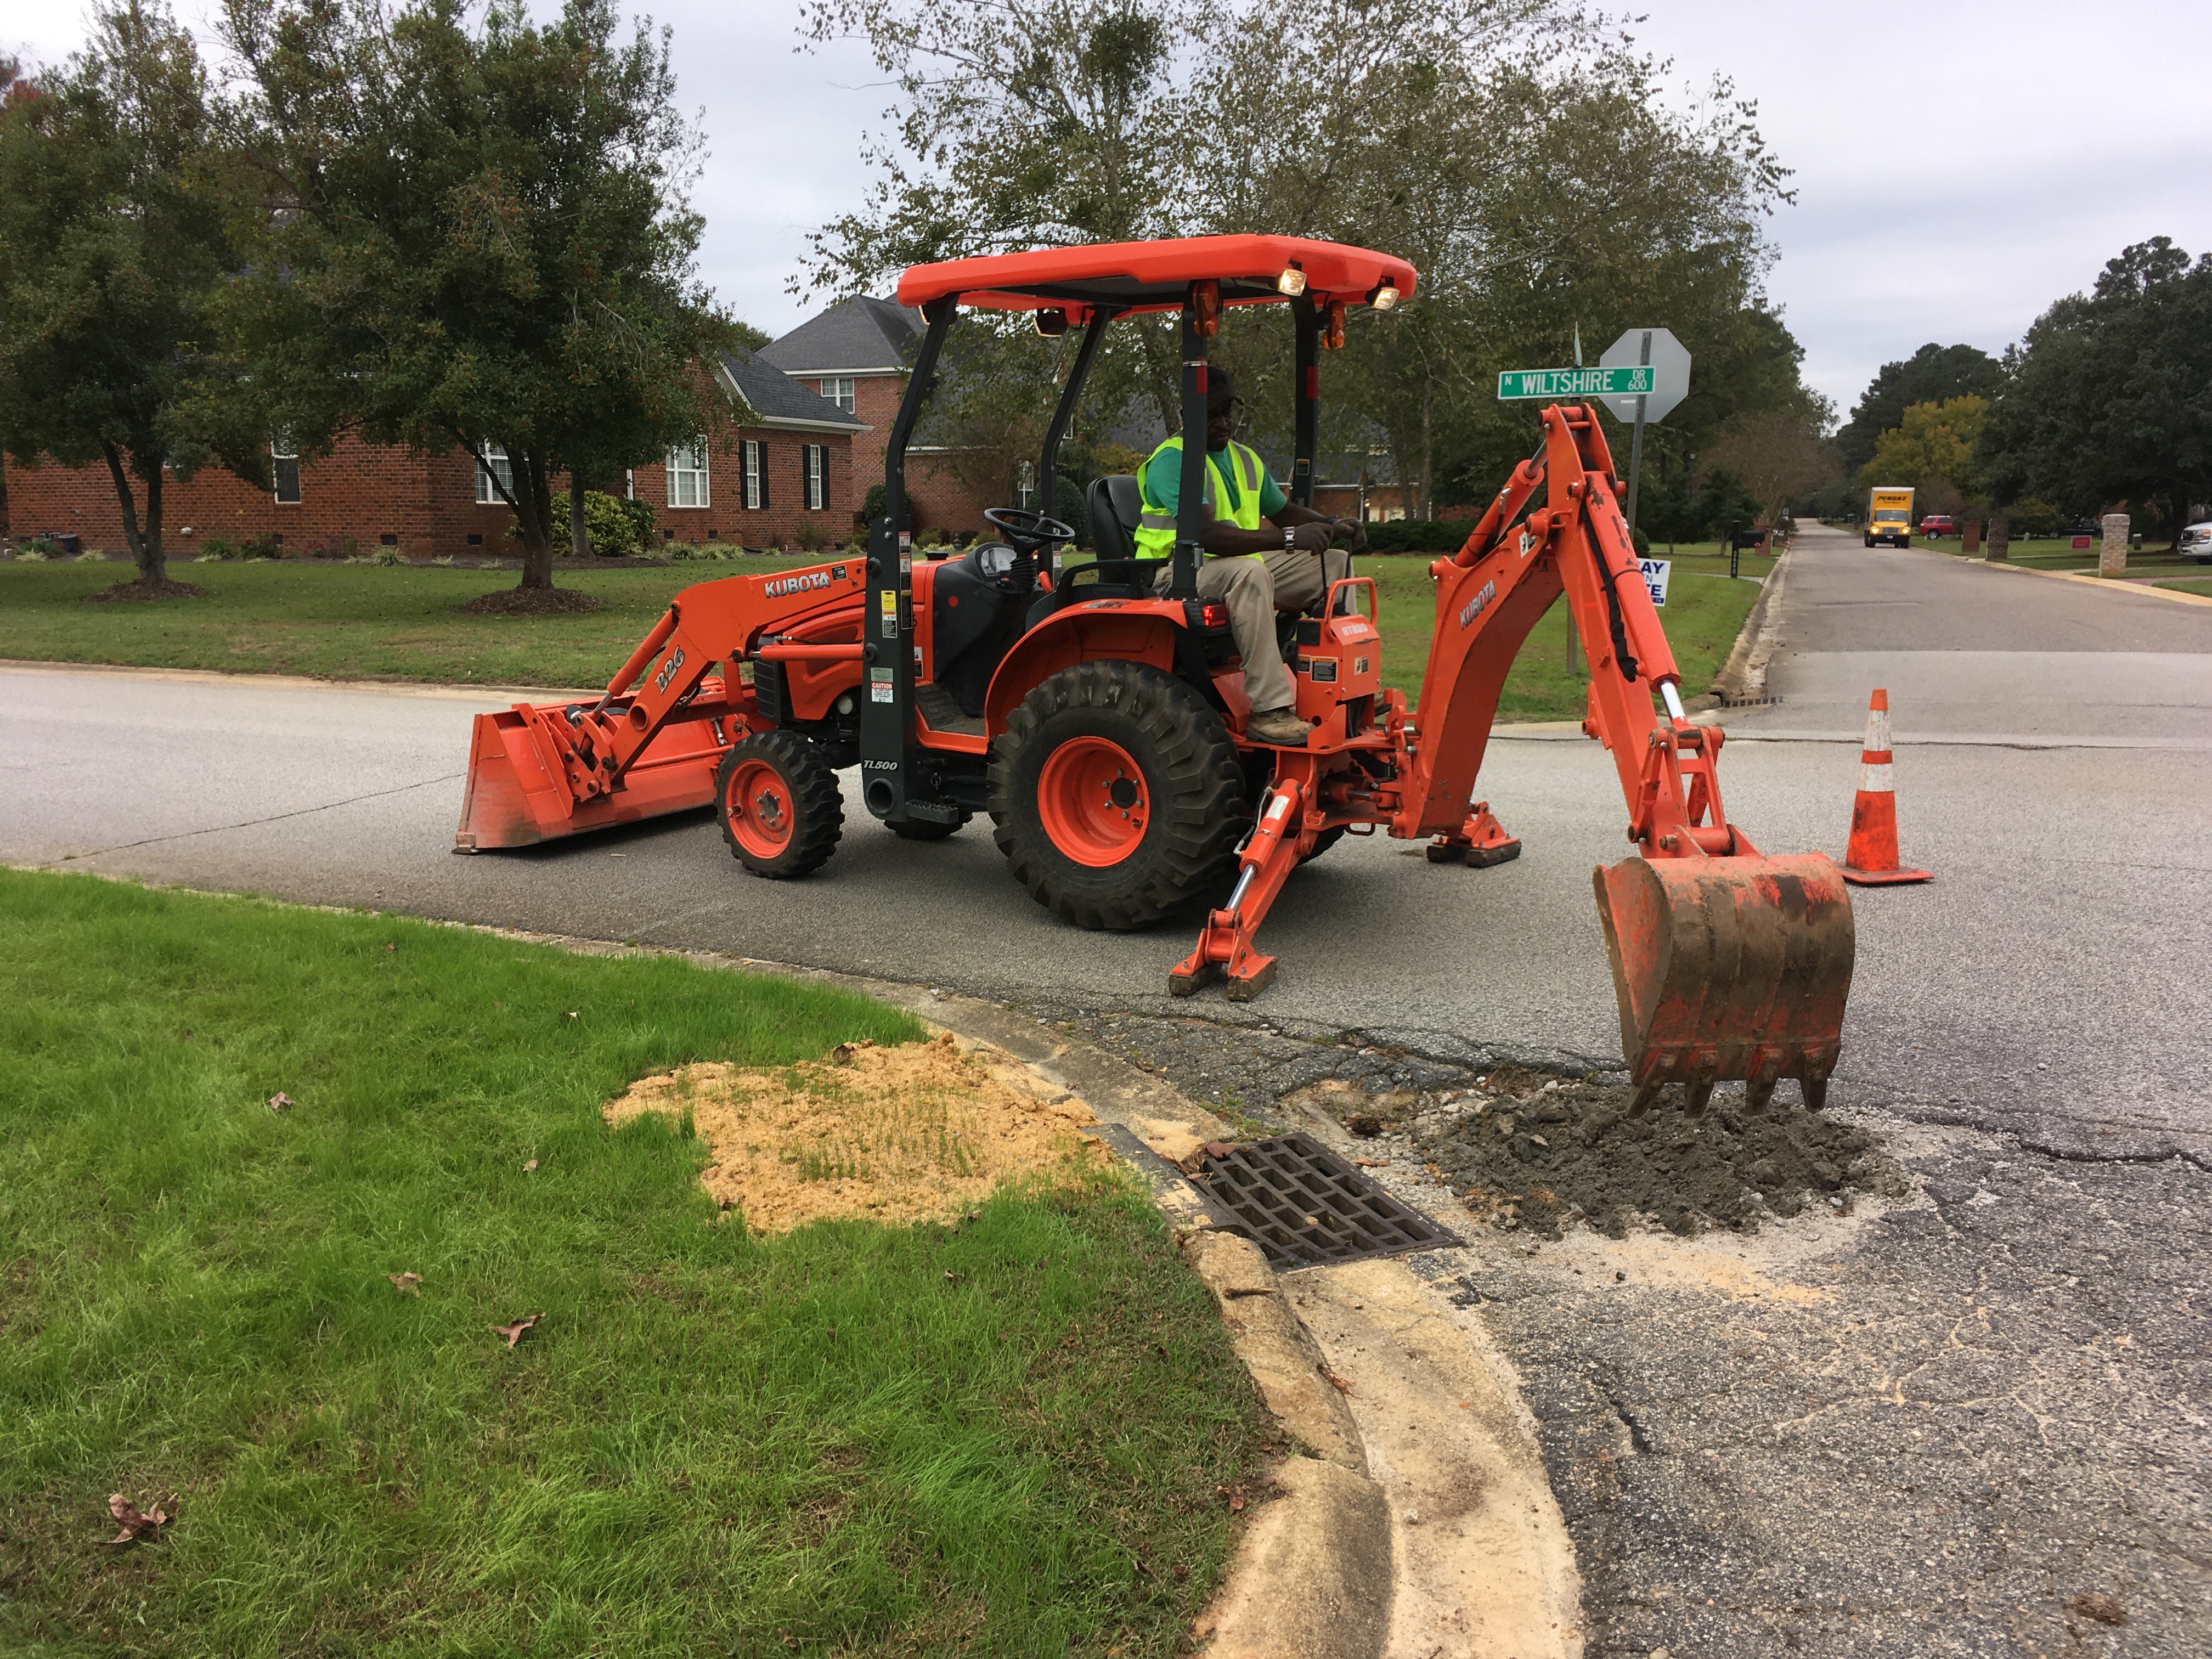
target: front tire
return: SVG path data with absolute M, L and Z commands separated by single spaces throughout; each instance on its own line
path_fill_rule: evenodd
M 1085 929 L 1123 931 L 1141 927 L 1215 894 L 1249 820 L 1237 750 L 1217 713 L 1185 684 L 1146 664 L 1106 659 L 1079 664 L 1051 675 L 1033 689 L 1010 716 L 990 767 L 990 808 L 996 841 L 1015 878 L 1041 905 Z
M 732 746 L 717 770 L 715 805 L 718 821 L 731 853 L 753 873 L 771 879 L 790 879 L 811 873 L 830 858 L 842 834 L 842 802 L 836 775 L 811 740 L 792 732 L 775 730 L 750 736 Z

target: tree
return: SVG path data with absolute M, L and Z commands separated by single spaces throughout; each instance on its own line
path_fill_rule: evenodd
M 24 467 L 49 457 L 66 466 L 105 462 L 144 592 L 169 592 L 163 536 L 164 472 L 183 477 L 211 456 L 184 417 L 209 288 L 229 263 L 220 210 L 209 184 L 210 131 L 204 76 L 191 40 L 158 0 L 105 0 L 94 10 L 91 43 L 59 73 L 33 86 L 12 80 L 0 110 L 0 444 Z
M 1911 486 L 1927 497 L 1941 494 L 1944 484 L 1954 487 L 1964 501 L 1980 498 L 1984 485 L 1975 462 L 1975 450 L 1987 416 L 1989 403 L 1978 396 L 1966 396 L 1937 403 L 1914 404 L 1903 411 L 1899 428 L 1881 434 L 1873 458 L 1861 470 L 1861 483 L 1869 488 L 1887 485 Z
M 1910 359 L 1884 364 L 1837 435 L 1842 463 L 1854 476 L 1873 458 L 1880 434 L 1901 427 L 1905 409 L 1912 404 L 1935 404 L 1965 396 L 1990 398 L 2004 381 L 2004 368 L 1986 353 L 1966 343 L 1942 347 L 1931 342 L 1921 347 Z
M 1982 434 L 1978 457 L 1993 494 L 2002 502 L 2045 496 L 2075 512 L 2096 511 L 2113 502 L 2162 503 L 2165 525 L 2176 538 L 2196 504 L 2212 498 L 2212 254 L 2195 260 L 2162 235 L 2129 247 L 2106 264 L 2090 295 L 2063 298 L 2040 316 L 2004 361 L 2008 373 Z
M 1794 411 L 1771 410 L 1738 418 L 1701 455 L 1702 459 L 1738 477 L 1759 504 L 1759 515 L 1768 525 L 1778 524 L 1787 514 L 1790 503 L 1833 480 L 1840 471 L 1832 447 L 1822 437 L 1816 422 Z
M 493 0 L 475 29 L 460 0 L 228 0 L 223 32 L 248 77 L 239 141 L 253 185 L 254 265 L 226 295 L 225 320 L 238 345 L 234 386 L 278 416 L 300 453 L 327 453 L 340 430 L 431 452 L 458 446 L 477 458 L 516 514 L 526 591 L 552 587 L 553 481 L 568 472 L 573 537 L 581 538 L 584 486 L 727 425 L 732 401 L 712 375 L 714 353 L 731 335 L 695 276 L 701 221 L 687 204 L 698 135 L 676 109 L 669 36 L 643 22 L 622 43 L 613 0 L 565 0 L 556 21 L 533 26 L 518 0 Z

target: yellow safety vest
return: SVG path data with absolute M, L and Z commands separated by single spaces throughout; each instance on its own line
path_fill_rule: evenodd
M 1239 497 L 1227 520 L 1240 529 L 1258 530 L 1261 521 L 1260 491 L 1265 474 L 1262 460 L 1253 449 L 1231 441 L 1227 447 L 1226 463 L 1235 468 L 1234 479 Z M 1171 557 L 1176 537 L 1176 520 L 1172 509 L 1164 513 L 1154 510 L 1147 498 L 1133 538 L 1138 557 L 1149 559 Z M 1216 464 L 1210 454 L 1203 473 L 1202 499 L 1209 516 L 1219 518 L 1216 486 Z M 1141 495 L 1152 460 L 1168 449 L 1181 453 L 1183 439 L 1179 434 L 1165 440 L 1140 467 L 1137 477 Z

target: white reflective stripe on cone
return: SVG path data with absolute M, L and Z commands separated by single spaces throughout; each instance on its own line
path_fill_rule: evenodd
M 1862 793 L 1893 793 L 1892 780 L 1892 763 L 1863 763 L 1861 781 L 1859 787 Z
M 1892 749 L 1890 713 L 1887 709 L 1874 709 L 1869 711 L 1867 740 L 1863 747 L 1871 750 L 1886 750 Z

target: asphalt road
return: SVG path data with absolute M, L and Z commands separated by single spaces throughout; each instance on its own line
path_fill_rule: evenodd
M 728 857 L 705 813 L 522 851 L 458 858 L 451 851 L 471 714 L 495 704 L 480 694 L 15 666 L 0 672 L 17 737 L 1 760 L 0 858 L 559 933 L 695 948 L 953 987 L 980 995 L 1356 1028 L 1439 1055 L 1494 1051 L 1577 1066 L 1619 1060 L 1618 1024 L 1588 872 L 1622 855 L 1624 811 L 1608 758 L 1573 730 L 1500 734 L 1479 787 L 1526 849 L 1519 861 L 1483 872 L 1429 866 L 1415 847 L 1351 838 L 1293 878 L 1261 934 L 1282 969 L 1263 1000 L 1240 1010 L 1211 990 L 1193 1005 L 1170 1004 L 1164 980 L 1192 936 L 1181 924 L 1139 935 L 1085 934 L 1048 916 L 1012 883 L 981 823 L 945 842 L 917 847 L 888 835 L 848 796 L 846 840 L 817 877 L 790 884 L 751 878 Z M 2212 611 L 1808 534 L 1795 555 L 1771 684 L 1781 704 L 1730 714 L 1723 775 L 1730 815 L 1765 851 L 1844 850 L 1868 690 L 1886 684 L 1897 709 L 1899 805 L 1907 859 L 1938 872 L 1932 885 L 1858 894 L 1859 960 L 1836 1098 L 2011 1125 L 2044 1140 L 2142 1154 L 2212 1143 L 2212 1103 L 2199 1060 L 2212 902 L 2201 808 L 2212 796 Z

